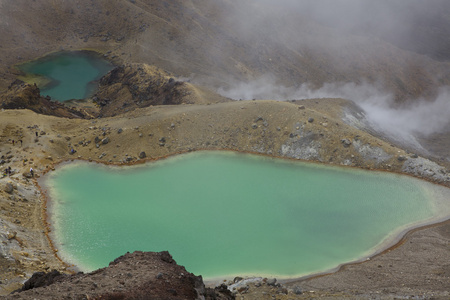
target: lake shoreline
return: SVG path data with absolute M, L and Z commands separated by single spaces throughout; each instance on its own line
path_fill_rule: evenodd
M 80 50 L 64 51 L 55 51 L 29 61 L 18 64 L 13 66 L 23 74 L 17 78 L 29 84 L 36 84 L 41 91 L 41 94 L 46 94 L 55 100 L 62 103 L 72 100 L 86 99 L 95 93 L 96 89 L 92 87 L 92 83 L 101 80 L 99 79 L 116 66 L 99 52 L 85 49 Z M 77 93 L 83 90 L 82 86 L 85 86 L 83 95 Z M 70 67 L 71 72 L 63 72 Z M 67 73 L 66 79 L 60 75 Z M 79 85 L 80 80 L 83 84 Z M 73 96 L 74 94 L 79 96 Z
M 369 251 L 370 254 L 364 256 L 358 259 L 340 264 L 333 268 L 305 275 L 285 276 L 281 276 L 266 274 L 252 275 L 238 274 L 211 278 L 205 277 L 204 279 L 206 286 L 213 287 L 227 281 L 230 285 L 235 277 L 242 277 L 246 279 L 253 278 L 276 277 L 280 283 L 289 284 L 294 284 L 337 273 L 351 265 L 358 265 L 371 260 L 377 257 L 396 249 L 406 242 L 409 235 L 420 230 L 436 227 L 443 225 L 450 224 L 450 214 L 448 213 L 444 216 L 442 214 L 423 221 L 415 222 L 407 226 L 406 225 L 392 233 L 376 246 Z M 248 154 L 271 159 L 280 159 L 289 162 L 297 162 L 300 160 L 290 158 L 245 151 L 240 151 L 229 149 L 203 149 L 199 150 L 180 152 L 157 158 L 148 159 L 144 159 L 131 163 L 123 164 L 107 163 L 95 160 L 77 159 L 72 159 L 64 161 L 52 166 L 44 172 L 40 180 L 45 180 L 44 178 L 47 173 L 53 171 L 62 165 L 70 164 L 80 162 L 92 163 L 120 168 L 123 167 L 127 168 L 135 166 L 141 167 L 146 164 L 175 157 L 179 155 L 195 152 L 227 152 L 239 154 Z M 67 262 L 58 255 L 58 250 L 51 236 L 52 226 L 49 220 L 48 209 L 43 209 L 44 216 L 46 220 L 47 236 L 54 252 L 56 258 L 62 262 L 68 267 L 70 271 L 75 273 L 81 271 L 78 267 Z M 410 177 L 416 180 L 422 180 L 410 174 L 399 172 L 394 172 L 385 170 L 367 169 L 350 166 L 334 166 L 318 162 L 304 161 L 300 161 L 304 163 L 319 166 L 334 168 L 334 167 L 351 170 L 359 170 L 371 172 L 383 172 Z M 46 198 L 45 205 L 49 204 L 48 190 L 42 188 L 42 184 L 38 183 L 39 190 L 46 190 L 42 193 Z M 442 188 L 448 189 L 447 187 L 431 180 L 424 180 L 428 184 L 432 184 Z

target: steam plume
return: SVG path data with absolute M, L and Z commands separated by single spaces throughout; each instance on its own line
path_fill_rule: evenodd
M 319 89 L 311 89 L 306 83 L 297 88 L 292 88 L 279 85 L 275 85 L 270 82 L 270 76 L 265 76 L 254 81 L 246 83 L 236 83 L 234 87 L 229 89 L 222 88 L 217 91 L 224 96 L 237 100 L 260 99 L 285 100 L 319 98 L 342 98 L 351 100 L 357 104 L 365 111 L 368 121 L 377 129 L 394 136 L 401 136 L 405 138 L 412 135 L 427 135 L 448 130 L 450 123 L 450 87 L 442 87 L 434 101 L 418 100 L 399 106 L 394 103 L 394 96 L 381 88 L 368 83 L 359 85 L 352 83 L 326 83 Z

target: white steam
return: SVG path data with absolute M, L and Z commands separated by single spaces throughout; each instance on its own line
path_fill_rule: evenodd
M 387 132 L 397 132 L 400 134 L 405 133 L 414 135 L 419 134 L 427 136 L 434 133 L 444 132 L 449 130 L 450 122 L 450 87 L 440 88 L 440 93 L 432 102 L 423 100 L 418 102 L 414 102 L 404 106 L 394 108 L 390 105 L 392 102 L 392 98 L 388 101 L 375 102 L 370 99 L 364 100 L 358 103 L 366 112 L 368 119 Z
M 284 100 L 294 100 L 317 98 L 342 98 L 351 100 L 360 106 L 364 111 L 368 122 L 377 130 L 396 138 L 408 139 L 418 135 L 429 135 L 435 133 L 448 131 L 450 127 L 450 87 L 442 87 L 434 101 L 420 100 L 410 101 L 407 105 L 399 106 L 394 104 L 394 95 L 383 91 L 383 89 L 371 84 L 339 83 L 327 83 L 318 89 L 312 89 L 308 84 L 304 84 L 297 88 L 293 88 L 272 84 L 269 76 L 265 76 L 248 83 L 238 83 L 228 89 L 222 88 L 217 91 L 222 95 L 237 100 L 261 99 Z

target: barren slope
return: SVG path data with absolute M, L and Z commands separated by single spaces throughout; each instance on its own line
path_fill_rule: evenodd
M 117 0 L 54 2 L 46 0 L 26 1 L 2 1 L 0 3 L 1 20 L 0 25 L 0 87 L 6 87 L 14 78 L 16 71 L 10 68 L 14 64 L 38 57 L 48 52 L 67 49 L 93 48 L 111 52 L 108 56 L 125 63 L 134 62 L 156 65 L 178 76 L 185 76 L 214 87 L 227 85 L 236 80 L 250 80 L 269 74 L 274 80 L 287 86 L 296 86 L 306 83 L 319 88 L 324 82 L 380 82 L 389 90 L 395 93 L 399 101 L 434 94 L 437 86 L 449 83 L 448 63 L 434 61 L 427 57 L 403 50 L 383 40 L 369 36 L 356 35 L 317 23 L 306 15 L 300 17 L 296 12 L 277 7 L 270 7 L 272 21 L 266 23 L 266 4 L 257 4 L 250 1 L 225 0 L 212 2 L 204 0 L 191 1 L 155 1 L 147 0 L 127 1 Z

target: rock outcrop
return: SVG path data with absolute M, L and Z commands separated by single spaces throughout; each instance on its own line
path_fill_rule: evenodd
M 133 253 L 128 253 L 116 259 L 106 267 L 86 274 L 81 272 L 73 275 L 62 274 L 56 271 L 48 273 L 36 272 L 23 286 L 22 288 L 4 299 L 122 299 L 230 299 L 235 298 L 227 288 L 222 286 L 215 289 L 206 288 L 201 277 L 188 272 L 183 266 L 178 265 L 167 251 L 159 252 L 143 252 L 137 251 Z
M 140 64 L 134 63 L 116 67 L 101 79 L 98 92 L 94 95 L 93 100 L 100 108 L 99 116 L 104 117 L 115 116 L 139 108 L 155 105 L 203 104 L 225 102 L 231 100 L 184 81 L 179 81 L 170 76 L 170 74 L 159 68 L 145 64 Z
M 48 97 L 41 96 L 39 88 L 35 85 L 28 84 L 20 80 L 16 80 L 12 83 L 11 83 L 7 90 L 0 94 L 0 109 L 29 109 L 37 113 L 61 117 L 72 118 L 85 118 L 86 116 L 83 112 L 66 106 L 60 102 L 53 101 Z

